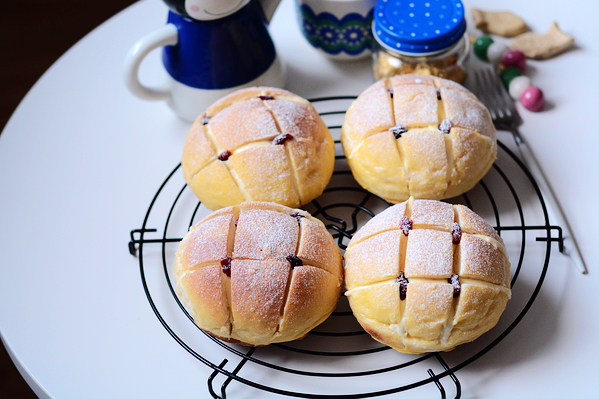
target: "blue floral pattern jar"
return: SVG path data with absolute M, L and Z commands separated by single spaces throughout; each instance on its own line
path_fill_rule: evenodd
M 436 76 L 463 83 L 466 76 L 465 64 L 469 51 L 469 42 L 466 32 L 465 10 L 461 0 L 379 0 L 374 7 L 372 28 L 373 36 L 373 63 L 374 75 L 377 80 L 399 74 L 414 73 Z
M 333 58 L 344 59 L 355 59 L 370 55 L 372 43 L 372 14 L 375 0 L 296 0 L 297 13 L 300 29 L 305 37 L 312 46 L 321 50 Z

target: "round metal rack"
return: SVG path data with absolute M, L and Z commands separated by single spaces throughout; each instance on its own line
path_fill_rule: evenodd
M 463 345 L 450 353 L 430 353 L 422 355 L 402 355 L 371 339 L 356 322 L 343 295 L 331 317 L 301 341 L 251 348 L 222 342 L 197 328 L 176 295 L 172 281 L 172 249 L 182 238 L 172 226 L 180 215 L 184 215 L 186 229 L 198 222 L 201 213 L 206 211 L 201 204 L 183 198 L 193 195 L 179 177 L 179 164 L 164 180 L 151 202 L 141 228 L 132 230 L 129 248 L 132 255 L 138 256 L 143 287 L 149 303 L 160 322 L 177 343 L 199 361 L 213 370 L 207 381 L 209 394 L 216 398 L 226 398 L 231 383 L 266 391 L 278 396 L 309 398 L 360 398 L 384 396 L 426 386 L 434 386 L 436 391 L 445 399 L 447 382 L 451 385 L 451 393 L 457 398 L 461 397 L 462 386 L 455 373 L 488 353 L 510 334 L 526 314 L 540 291 L 546 274 L 553 241 L 562 244 L 561 227 L 550 225 L 546 206 L 538 186 L 525 166 L 506 144 L 498 140 L 498 159 L 489 173 L 473 190 L 447 202 L 463 203 L 488 220 L 505 239 L 512 265 L 512 291 L 521 294 L 515 304 L 508 303 L 507 318 L 472 344 Z M 390 204 L 363 189 L 355 182 L 346 164 L 340 144 L 336 139 L 337 156 L 334 175 L 324 194 L 303 208 L 323 221 L 342 251 L 359 227 Z M 355 97 L 329 97 L 310 100 L 324 119 L 334 137 L 338 138 L 345 110 Z M 162 262 L 162 285 L 167 287 L 176 309 L 161 310 L 147 280 L 148 264 Z M 521 272 L 530 266 L 525 260 L 526 250 L 532 243 L 536 246 L 535 252 L 541 252 L 542 264 L 534 263 L 533 281 L 528 281 L 521 291 L 518 282 Z M 311 378 L 339 388 L 337 394 L 329 394 L 319 390 L 312 391 Z M 169 320 L 182 315 L 185 323 L 193 325 L 195 337 L 181 331 L 181 320 L 174 322 Z M 288 387 L 273 383 L 282 377 L 302 380 Z M 526 224 L 529 212 L 537 212 L 543 222 L 532 225 Z M 368 380 L 382 375 L 395 382 L 382 386 Z M 155 220 L 164 222 L 161 233 L 148 224 Z M 421 368 L 423 376 L 404 381 L 398 376 L 418 374 Z M 157 214 L 156 204 L 159 200 L 171 204 Z M 161 261 L 157 260 L 159 250 L 145 251 L 146 247 L 160 245 Z M 529 194 L 522 198 L 521 186 L 527 186 Z M 230 358 L 236 359 L 235 367 L 226 368 Z M 217 378 L 224 379 L 217 393 L 215 386 Z M 349 382 L 355 378 L 359 379 L 359 390 Z M 531 240 L 530 231 L 535 231 L 540 235 Z M 267 374 L 269 378 L 259 378 L 260 372 Z M 215 358 L 212 353 L 223 354 L 221 358 Z M 252 372 L 241 373 L 248 366 Z M 555 231 L 558 238 L 551 237 Z

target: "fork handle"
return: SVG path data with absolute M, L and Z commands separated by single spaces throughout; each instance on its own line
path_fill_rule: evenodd
M 522 138 L 518 131 L 513 126 L 509 130 L 513 133 L 516 139 L 516 143 L 519 149 L 521 157 L 523 161 L 536 181 L 542 194 L 544 199 L 548 204 L 558 225 L 562 228 L 563 234 L 563 253 L 567 255 L 572 259 L 579 271 L 583 274 L 589 273 L 582 257 L 578 246 L 571 229 L 563 212 L 536 159 L 530 148 Z

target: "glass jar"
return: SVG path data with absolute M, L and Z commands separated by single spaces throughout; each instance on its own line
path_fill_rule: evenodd
M 470 43 L 467 37 L 463 3 L 459 0 L 379 0 L 375 6 L 372 26 L 373 38 L 373 72 L 376 80 L 400 74 L 413 73 L 436 76 L 463 83 L 466 77 L 465 63 L 468 56 Z

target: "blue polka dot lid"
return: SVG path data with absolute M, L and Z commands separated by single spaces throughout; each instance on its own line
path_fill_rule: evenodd
M 462 38 L 466 29 L 466 22 L 464 16 L 464 6 L 460 0 L 379 0 L 374 8 L 373 33 L 377 41 L 384 47 L 392 51 L 407 55 L 420 56 L 430 55 L 441 52 L 449 48 Z

